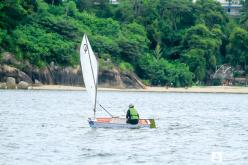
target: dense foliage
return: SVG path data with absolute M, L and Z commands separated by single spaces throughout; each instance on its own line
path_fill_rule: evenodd
M 27 60 L 32 64 L 39 67 L 43 67 L 53 62 L 58 65 L 66 66 L 79 64 L 79 58 L 78 51 L 83 34 L 87 33 L 93 47 L 99 59 L 100 64 L 104 65 L 107 60 L 112 69 L 113 65 L 118 66 L 122 72 L 133 71 L 143 79 L 147 83 L 153 85 L 182 86 L 189 86 L 195 83 L 209 83 L 217 65 L 228 63 L 235 67 L 239 67 L 247 72 L 248 54 L 248 0 L 244 1 L 241 16 L 233 18 L 228 16 L 219 3 L 213 0 L 198 0 L 195 4 L 190 0 L 121 0 L 118 5 L 110 4 L 108 0 L 13 0 L 11 1 L 0 1 L 0 52 L 8 51 L 12 52 L 20 61 Z M 109 68 L 104 66 L 100 66 L 100 68 Z

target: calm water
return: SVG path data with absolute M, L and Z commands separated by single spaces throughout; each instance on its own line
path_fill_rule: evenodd
M 154 117 L 157 123 L 158 129 L 136 129 L 132 130 L 124 129 L 119 130 L 107 129 L 92 129 L 88 127 L 87 118 L 92 115 L 89 105 L 86 92 L 82 91 L 12 91 L 2 90 L 0 93 L 0 165 L 74 165 L 97 164 L 150 164 L 187 165 L 203 165 L 216 164 L 211 160 L 212 152 L 221 152 L 222 156 L 222 164 L 229 165 L 248 165 L 248 95 L 230 94 L 188 94 L 166 93 L 146 93 L 124 92 L 99 92 L 99 101 L 115 115 L 124 115 L 124 114 L 129 103 L 134 103 L 139 111 L 141 117 Z M 105 115 L 103 111 L 99 111 L 99 115 Z

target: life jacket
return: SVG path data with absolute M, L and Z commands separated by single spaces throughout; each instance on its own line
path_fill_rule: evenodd
M 137 110 L 133 108 L 129 108 L 130 114 L 130 118 L 131 120 L 135 119 L 139 119 L 139 116 L 137 111 L 135 111 Z

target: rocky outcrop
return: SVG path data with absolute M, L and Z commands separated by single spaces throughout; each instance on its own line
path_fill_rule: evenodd
M 15 78 L 17 82 L 24 81 L 30 83 L 32 83 L 32 80 L 31 79 L 27 74 L 20 70 L 12 66 L 6 65 L 7 64 L 3 64 L 1 65 L 0 63 L 0 82 L 6 82 L 7 78 L 7 77 L 11 77 Z
M 14 56 L 13 54 L 12 56 L 12 54 L 8 52 L 4 52 L 2 55 L 1 62 L 2 63 L 9 65 L 17 65 L 15 66 L 20 65 L 21 65 L 21 62 L 17 60 Z
M 71 67 L 67 67 L 57 66 L 52 63 L 44 68 L 38 68 L 31 65 L 26 61 L 21 64 L 14 58 L 9 53 L 5 53 L 4 57 L 0 60 L 0 82 L 6 82 L 7 77 L 13 77 L 17 83 L 21 85 L 21 88 L 25 86 L 25 89 L 27 84 L 38 85 L 46 84 L 50 85 L 64 85 L 83 86 L 83 78 L 80 66 Z M 144 88 L 144 85 L 141 83 L 136 75 L 132 73 L 122 73 L 116 68 L 109 70 L 102 70 L 99 72 L 98 83 L 99 87 L 122 88 Z M 24 85 L 23 82 L 28 83 Z
M 120 74 L 119 74 L 118 70 L 115 69 L 111 71 L 107 70 L 104 70 L 99 72 L 98 83 L 100 87 L 107 87 L 120 88 L 124 88 L 123 83 L 121 80 Z
M 99 79 L 98 82 L 100 87 L 104 87 L 121 88 L 145 88 L 145 86 L 141 83 L 136 75 L 132 73 L 121 73 L 116 69 L 112 69 L 114 70 L 108 70 L 100 71 L 99 75 Z
M 30 76 L 35 84 L 36 85 L 48 84 L 49 85 L 53 84 L 54 85 L 69 85 L 82 86 L 83 84 L 83 79 L 80 67 L 79 66 L 75 67 L 63 67 L 51 65 L 41 69 L 37 68 L 25 68 L 24 71 L 26 73 Z M 35 83 L 35 80 L 40 83 Z
M 126 88 L 143 88 L 144 90 L 145 86 L 134 73 L 121 73 L 123 74 L 119 74 L 121 75 L 121 79 L 123 83 L 125 89 Z
M 6 83 L 7 89 L 16 89 L 16 82 L 15 78 L 12 77 L 8 77 Z
M 25 68 L 22 72 L 18 69 L 8 65 L 4 64 L 5 65 L 0 65 L 0 82 L 6 82 L 7 77 L 14 77 L 17 83 L 23 82 L 27 82 L 28 84 L 39 85 L 45 84 L 52 85 L 64 85 L 83 86 L 83 78 L 80 66 L 74 67 L 49 66 L 45 68 L 41 69 L 35 68 Z M 144 88 L 144 86 L 133 73 L 121 73 L 116 69 L 111 70 L 104 70 L 99 72 L 98 83 L 99 87 L 120 88 Z

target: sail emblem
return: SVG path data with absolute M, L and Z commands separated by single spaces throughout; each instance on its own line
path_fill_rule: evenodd
M 88 45 L 86 44 L 84 44 L 83 48 L 85 53 L 88 51 Z

